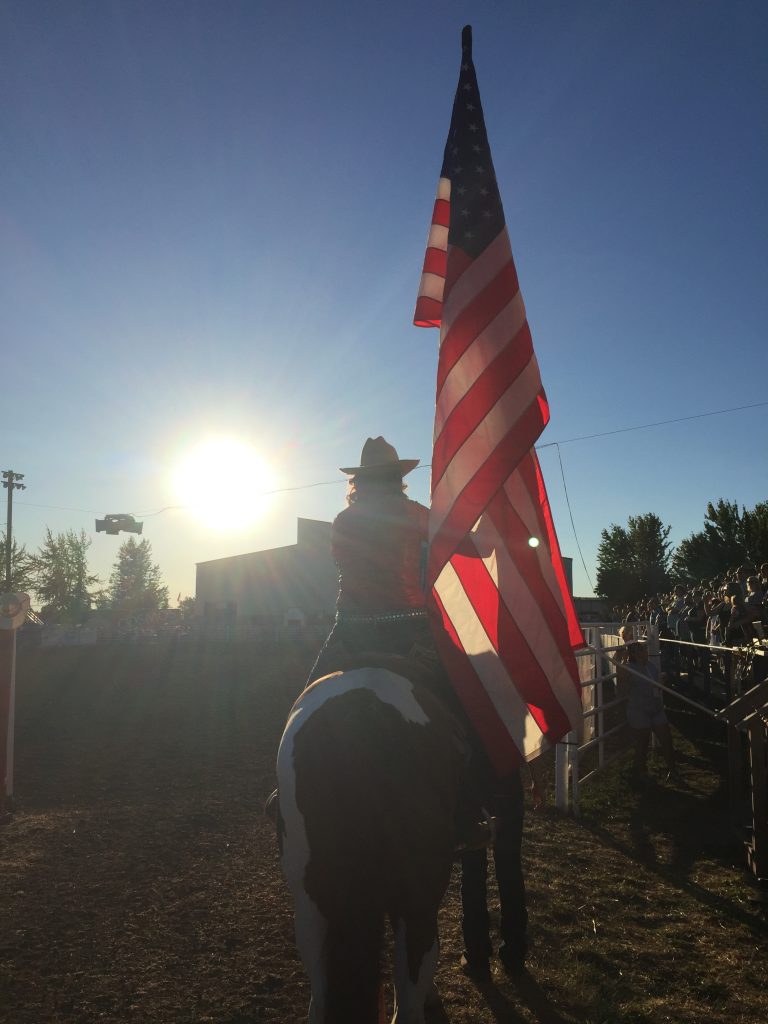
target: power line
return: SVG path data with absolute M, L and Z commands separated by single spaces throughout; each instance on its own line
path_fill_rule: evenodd
M 594 594 L 594 588 L 585 561 L 579 541 L 571 508 L 560 450 L 559 444 L 555 443 L 555 445 L 558 457 L 565 496 L 567 506 L 574 537 L 584 570 L 591 589 Z
M 95 510 L 79 508 L 74 507 L 44 504 L 24 502 L 16 502 L 17 505 L 22 505 L 25 507 L 78 512 L 89 514 L 101 514 Z
M 768 406 L 768 401 L 758 402 L 758 403 L 686 416 L 670 419 L 597 433 L 585 435 L 548 443 L 543 445 L 537 446 L 537 450 L 549 447 L 590 439 L 608 436 L 616 434 L 640 430 L 702 418 L 726 414 L 745 410 Z
M 343 479 L 337 478 L 331 481 L 322 481 L 309 484 L 297 485 L 259 492 L 253 497 L 265 497 L 277 494 L 314 488 L 323 486 L 336 485 L 345 482 Z M 170 510 L 182 510 L 195 507 L 194 505 L 168 505 L 156 511 L 136 514 L 141 518 L 148 518 Z
M 768 406 L 768 401 L 761 402 L 664 420 L 559 440 L 536 446 L 537 451 L 569 443 L 626 433 L 708 417 L 721 415 Z M 262 497 L 325 486 L 338 485 L 345 482 L 341 477 L 335 479 L 285 487 L 260 492 L 253 497 Z M 55 505 L 15 502 L 26 507 L 78 512 L 95 515 L 101 514 L 98 510 Z M 173 510 L 183 510 L 196 507 L 188 504 L 186 505 L 169 505 L 156 510 L 135 514 L 142 518 L 148 518 Z M 424 463 L 417 467 L 416 471 L 431 468 L 431 464 Z
M 259 492 L 253 496 L 257 498 L 283 493 L 345 483 L 343 479 L 338 478 L 328 481 L 322 481 L 309 484 L 297 485 Z M 100 515 L 101 511 L 95 509 L 26 502 L 16 502 L 17 505 L 24 505 L 25 507 L 77 512 L 92 515 Z M 163 507 L 154 511 L 130 513 L 139 518 L 147 518 L 155 516 L 167 511 L 195 508 L 196 504 L 176 504 Z M 429 468 L 427 466 L 418 468 Z

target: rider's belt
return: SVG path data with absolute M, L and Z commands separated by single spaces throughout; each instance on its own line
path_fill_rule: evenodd
M 396 622 L 427 617 L 427 612 L 425 608 L 413 608 L 411 609 L 385 612 L 367 613 L 357 613 L 345 611 L 337 611 L 336 621 L 342 624 L 374 624 Z

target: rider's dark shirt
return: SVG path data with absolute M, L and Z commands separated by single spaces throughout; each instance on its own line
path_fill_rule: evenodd
M 425 607 L 425 597 L 421 576 L 428 526 L 428 508 L 401 495 L 385 495 L 374 499 L 358 500 L 338 515 L 333 523 L 332 550 L 339 569 L 340 585 L 336 608 L 343 612 L 372 613 Z

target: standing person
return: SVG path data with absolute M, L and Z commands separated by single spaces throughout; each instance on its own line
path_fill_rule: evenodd
M 705 609 L 708 616 L 705 634 L 707 643 L 711 646 L 720 646 L 722 643 L 722 632 L 718 612 L 720 601 L 719 595 L 714 592 L 709 592 L 705 597 Z
M 667 626 L 671 638 L 678 640 L 678 624 L 685 607 L 685 587 L 677 584 L 672 591 L 671 599 L 666 608 Z M 666 658 L 670 680 L 673 685 L 679 685 L 680 679 L 681 655 L 681 647 L 676 643 L 665 644 L 670 650 L 667 659 Z
M 526 769 L 516 771 L 502 779 L 498 778 L 486 762 L 484 769 L 486 783 L 484 799 L 485 807 L 495 820 L 494 864 L 499 900 L 499 929 L 501 941 L 498 950 L 498 957 L 507 973 L 522 972 L 527 949 L 527 926 L 528 918 L 521 855 L 524 809 L 523 785 L 520 771 L 528 773 Z M 465 948 L 461 958 L 461 968 L 468 975 L 479 980 L 490 977 L 490 961 L 493 954 L 487 884 L 488 866 L 487 848 L 464 850 L 460 856 L 461 868 L 462 930 Z M 544 801 L 535 767 L 530 772 L 534 809 L 538 809 Z
M 762 621 L 764 617 L 765 596 L 766 596 L 759 577 L 755 575 L 751 575 L 747 581 L 747 592 L 746 605 L 753 610 L 753 622 Z
M 693 592 L 691 602 L 687 609 L 685 620 L 688 631 L 690 642 L 702 645 L 706 644 L 706 627 L 708 615 L 704 605 L 704 594 L 700 589 Z M 686 654 L 688 686 L 692 688 L 697 670 L 705 676 L 707 662 L 701 647 L 697 648 L 686 648 Z
M 634 752 L 633 777 L 636 782 L 643 782 L 647 777 L 647 758 L 651 733 L 656 735 L 668 768 L 668 778 L 672 780 L 680 779 L 676 767 L 671 732 L 666 715 L 661 691 L 653 684 L 660 682 L 658 669 L 654 663 L 649 661 L 647 644 L 643 641 L 634 641 L 628 645 L 626 666 L 632 671 L 625 671 L 620 666 L 618 671 L 627 687 L 627 721 L 634 734 Z
M 706 618 L 704 633 L 704 642 L 708 649 L 702 651 L 702 658 L 704 669 L 704 681 L 707 694 L 711 693 L 711 679 L 715 662 L 714 654 L 711 648 L 718 645 L 720 641 L 717 637 L 717 632 L 719 625 L 715 615 L 715 608 L 718 602 L 717 596 L 712 590 L 706 590 L 703 601 Z
M 679 619 L 685 607 L 685 587 L 681 585 L 676 585 L 673 590 L 672 598 L 666 610 L 668 626 L 673 635 L 677 636 L 677 628 Z
M 760 613 L 750 606 L 742 595 L 741 584 L 737 581 L 728 584 L 726 591 L 730 604 L 730 614 L 725 637 L 727 646 L 739 646 L 749 642 L 757 635 L 752 623 L 754 618 L 760 619 Z
M 736 570 L 735 578 L 741 590 L 741 596 L 746 599 L 748 592 L 747 582 L 750 575 L 754 574 L 754 568 L 748 564 L 746 562 Z
M 647 608 L 649 624 L 659 629 L 666 626 L 666 614 L 663 608 L 661 599 L 659 595 L 654 595 L 649 599 Z
M 691 661 L 693 649 L 686 646 L 692 639 L 688 618 L 693 609 L 694 601 L 693 595 L 689 592 L 683 598 L 684 606 L 677 621 L 676 635 L 679 642 L 677 646 L 678 652 L 678 672 L 674 682 L 677 689 L 690 691 L 692 687 L 692 665 Z M 681 671 L 685 671 L 686 679 L 683 685 Z
M 728 584 L 724 583 L 718 589 L 714 598 L 708 625 L 710 641 L 714 646 L 721 646 L 726 645 L 726 635 L 731 613 L 731 606 L 727 597 Z M 722 676 L 722 680 L 730 696 L 731 653 L 726 649 L 716 660 L 717 667 Z

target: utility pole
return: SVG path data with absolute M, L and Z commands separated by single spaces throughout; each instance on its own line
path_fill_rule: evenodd
M 8 491 L 7 500 L 6 550 L 5 555 L 6 566 L 5 587 L 6 592 L 11 592 L 12 566 L 12 499 L 14 489 L 23 490 L 27 486 L 19 482 L 24 479 L 24 474 L 16 473 L 12 470 L 2 471 L 3 485 Z

